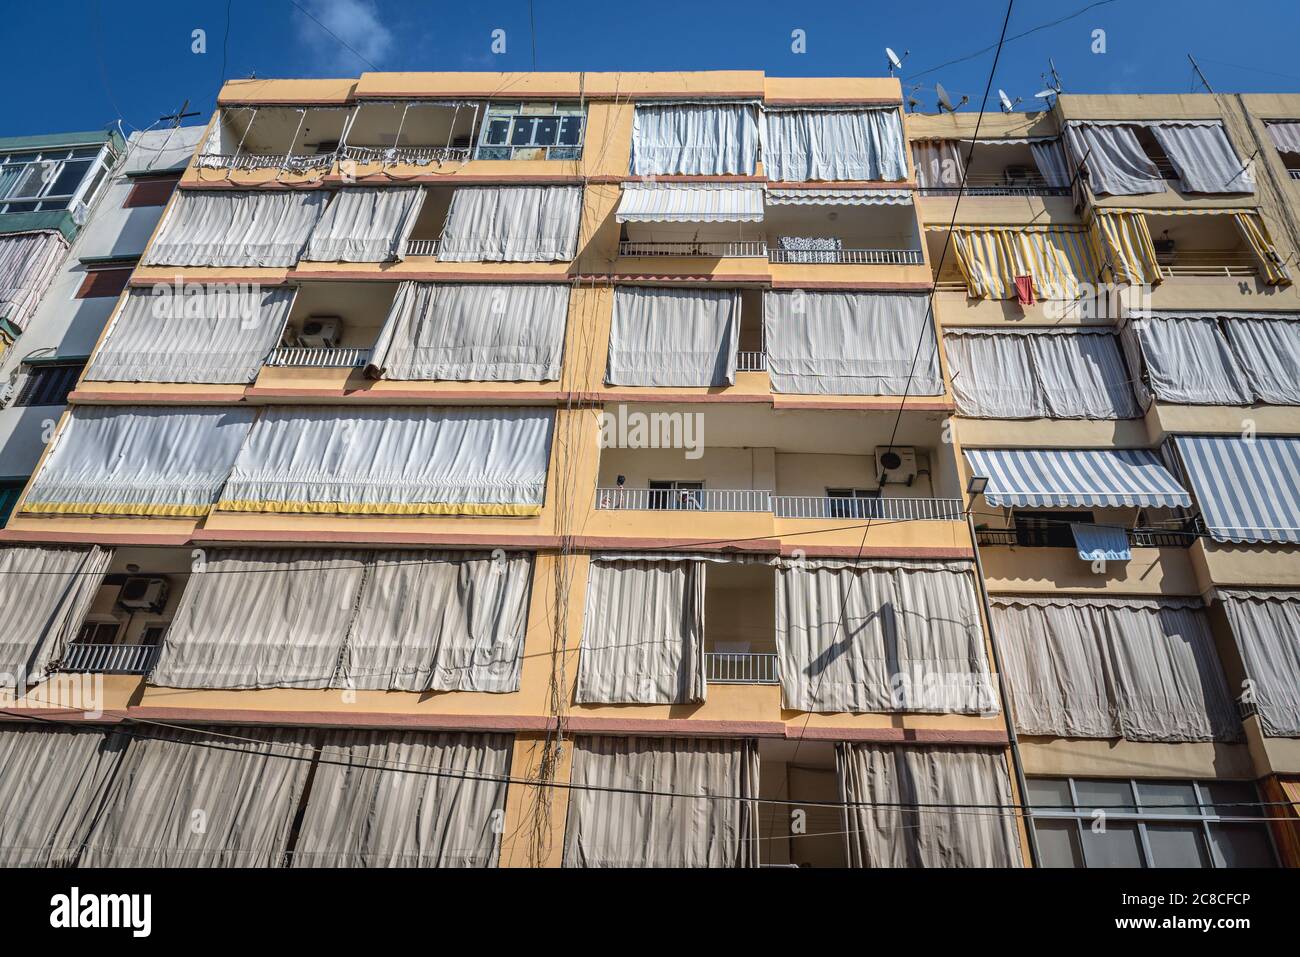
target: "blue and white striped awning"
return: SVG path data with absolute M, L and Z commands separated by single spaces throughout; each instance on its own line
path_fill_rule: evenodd
M 1300 437 L 1259 436 L 1249 439 L 1233 436 L 1180 436 L 1175 437 L 1176 445 L 1201 511 L 1204 522 L 1214 540 L 1232 542 L 1277 542 L 1300 543 Z
M 1177 507 L 1191 505 L 1190 495 L 1161 463 L 1155 453 L 1144 450 L 1119 450 L 967 449 L 965 453 L 973 475 L 986 477 L 988 481 L 985 498 L 994 507 L 1014 506 L 1031 507 L 1093 506 Z
M 1071 523 L 1071 529 L 1080 559 L 1087 561 L 1131 561 L 1131 548 L 1126 530 L 1122 527 L 1079 523 Z
M 621 200 L 616 215 L 617 222 L 761 222 L 764 217 L 764 190 L 762 184 L 711 183 L 691 184 L 626 183 L 623 187 Z

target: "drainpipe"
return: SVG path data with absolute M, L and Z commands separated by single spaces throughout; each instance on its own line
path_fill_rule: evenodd
M 993 626 L 989 597 L 986 589 L 984 572 L 973 517 L 973 510 L 968 509 L 966 517 L 975 560 L 975 568 L 980 596 L 988 629 L 994 664 L 997 674 L 1000 700 L 1007 728 L 1013 765 L 1015 772 L 1025 828 L 1032 866 L 1036 868 L 1042 867 L 1036 835 L 1028 808 L 1027 786 L 1006 684 L 1004 668 Z

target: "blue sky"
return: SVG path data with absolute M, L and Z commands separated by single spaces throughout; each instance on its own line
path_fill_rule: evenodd
M 45 0 L 11 5 L 5 14 L 7 41 L 0 67 L 6 93 L 0 112 L 0 136 L 101 128 L 120 119 L 127 131 L 151 124 L 189 98 L 193 109 L 210 113 L 224 68 L 225 76 L 354 76 L 373 67 L 398 70 L 528 70 L 533 64 L 528 0 L 295 0 L 347 44 L 340 43 L 288 0 Z M 876 75 L 884 72 L 884 46 L 909 51 L 902 78 L 914 77 L 925 109 L 933 109 L 936 79 L 957 99 L 965 93 L 978 105 L 993 53 L 930 69 L 995 44 L 1005 9 L 1004 0 L 858 2 L 769 0 L 659 0 L 651 6 L 617 0 L 534 0 L 536 67 L 541 70 L 762 69 L 773 75 Z M 1290 0 L 1109 0 L 1067 21 L 1007 44 L 994 83 L 1031 104 L 1051 55 L 1068 92 L 1187 92 L 1195 87 L 1186 53 L 1194 54 L 1217 92 L 1300 91 L 1300 67 L 1294 47 L 1300 32 L 1300 4 Z M 1087 8 L 1092 0 L 1017 0 L 1009 36 Z M 505 30 L 506 53 L 491 53 L 492 30 Z M 195 29 L 206 30 L 206 53 L 191 51 Z M 794 30 L 805 31 L 806 53 L 792 52 Z M 1095 30 L 1104 30 L 1105 52 L 1093 52 Z

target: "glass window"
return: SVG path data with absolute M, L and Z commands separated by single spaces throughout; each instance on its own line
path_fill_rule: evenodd
M 1151 867 L 1205 868 L 1210 866 L 1200 824 L 1163 824 L 1151 823 L 1146 825 L 1146 835 L 1152 858 Z
M 1238 782 L 1219 782 L 1201 782 L 1200 787 L 1202 802 L 1207 811 L 1213 810 L 1220 817 L 1247 817 L 1260 816 L 1262 809 L 1257 806 L 1258 800 L 1254 786 L 1248 783 Z
M 1215 867 L 1275 867 L 1273 848 L 1266 829 L 1260 825 L 1250 824 L 1224 824 L 1210 823 L 1208 829 Z
M 488 120 L 483 139 L 484 144 L 498 145 L 506 143 L 509 136 L 511 121 L 509 117 L 493 117 Z
M 1136 811 L 1129 782 L 1120 780 L 1075 780 L 1078 810 L 1091 814 L 1096 809 L 1106 810 L 1107 814 L 1131 812 Z
M 1028 798 L 1033 807 L 1073 809 L 1073 802 L 1068 779 L 1031 778 L 1027 782 Z
M 568 115 L 560 118 L 558 143 L 563 146 L 577 146 L 581 141 L 583 118 L 579 115 Z
M 91 167 L 93 159 L 85 159 L 65 163 L 48 191 L 49 195 L 58 196 L 70 196 L 75 193 L 86 173 Z
M 1078 823 L 1074 818 L 1064 820 L 1039 820 L 1034 824 L 1042 866 L 1056 868 L 1072 868 L 1084 866 L 1083 854 L 1078 831 Z
M 1144 808 L 1149 808 L 1151 813 L 1160 814 L 1198 814 L 1198 800 L 1195 786 L 1189 782 L 1138 782 L 1138 793 Z
M 1093 868 L 1127 867 L 1135 868 L 1144 866 L 1137 823 L 1107 821 L 1104 826 L 1095 827 L 1085 822 L 1082 828 L 1086 867 Z
M 494 104 L 490 108 L 479 137 L 479 146 L 475 155 L 479 159 L 527 159 L 531 158 L 576 159 L 580 157 L 584 125 L 583 117 L 576 104 L 539 103 Z
M 66 405 L 68 393 L 74 388 L 84 366 L 82 362 L 68 364 L 29 366 L 21 389 L 14 403 L 15 407 Z

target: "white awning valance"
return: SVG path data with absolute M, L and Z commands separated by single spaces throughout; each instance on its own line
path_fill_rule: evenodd
M 623 187 L 622 196 L 616 215 L 617 222 L 761 222 L 764 217 L 764 189 L 759 184 L 658 184 L 626 183 Z

